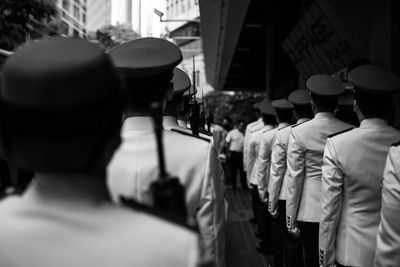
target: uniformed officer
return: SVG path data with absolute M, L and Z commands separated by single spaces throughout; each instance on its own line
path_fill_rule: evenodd
M 0 203 L 0 266 L 39 266 L 43 267 L 58 266 L 94 266 L 195 266 L 198 249 L 197 235 L 189 231 L 142 211 L 130 210 L 112 205 L 107 192 L 105 174 L 106 166 L 120 140 L 119 135 L 123 105 L 119 81 L 109 59 L 97 45 L 78 39 L 55 38 L 26 45 L 15 53 L 4 65 L 3 82 L 1 93 L 1 135 L 7 157 L 20 168 L 35 170 L 35 180 L 21 197 L 9 197 Z M 160 244 L 160 240 L 175 245 L 167 246 Z
M 153 202 L 150 186 L 158 175 L 156 147 L 155 137 L 152 129 L 153 125 L 149 106 L 142 104 L 157 99 L 163 101 L 167 99 L 168 92 L 160 92 L 160 88 L 166 89 L 172 77 L 172 70 L 182 59 L 181 52 L 177 46 L 163 39 L 151 38 L 143 38 L 128 42 L 116 47 L 109 52 L 118 72 L 123 75 L 129 96 L 129 107 L 122 131 L 122 144 L 115 154 L 108 168 L 108 184 L 112 197 L 116 202 L 122 196 L 134 199 L 142 203 L 152 204 Z M 210 143 L 205 140 L 170 131 L 163 131 L 163 137 L 165 150 L 166 168 L 173 176 L 178 177 L 185 189 L 185 199 L 188 217 L 197 222 L 200 232 L 208 253 L 217 261 L 217 266 L 224 266 L 225 230 L 225 207 L 223 195 L 223 182 L 220 164 L 215 150 Z
M 262 114 L 259 108 L 259 106 L 262 102 L 262 101 L 254 104 L 253 106 L 257 113 L 258 119 L 255 121 L 250 123 L 246 126 L 244 142 L 244 147 L 243 154 L 244 152 L 243 161 L 244 171 L 247 172 L 248 156 L 248 149 L 250 134 L 251 130 L 256 130 L 261 129 L 264 125 L 262 118 Z
M 190 86 L 191 86 L 190 79 L 186 73 L 182 70 L 178 68 L 174 68 L 174 75 L 170 83 L 173 85 L 173 90 L 169 99 L 163 112 L 163 128 L 167 130 L 172 130 L 178 132 L 186 133 L 187 134 L 192 135 L 191 131 L 185 127 L 180 126 L 178 122 L 178 116 L 179 112 L 183 109 L 184 103 L 184 93 L 189 90 Z
M 310 92 L 312 100 L 312 107 L 315 114 L 314 119 L 298 125 L 292 128 L 288 143 L 287 158 L 287 167 L 289 172 L 287 188 L 286 212 L 287 214 L 287 226 L 290 232 L 297 233 L 297 221 L 301 232 L 301 238 L 305 253 L 305 266 L 310 267 L 319 266 L 318 253 L 318 238 L 319 224 L 321 216 L 321 165 L 324 148 L 328 135 L 343 130 L 351 128 L 352 126 L 335 118 L 333 112 L 337 105 L 337 98 L 344 90 L 344 86 L 337 80 L 328 75 L 318 74 L 311 77 L 307 80 L 307 87 Z
M 277 131 L 290 125 L 293 115 L 293 104 L 285 99 L 280 99 L 272 102 L 272 106 L 274 109 L 275 116 L 279 126 L 271 130 L 262 131 L 260 145 L 256 162 L 252 174 L 252 179 L 257 180 L 258 192 L 260 199 L 263 204 L 263 208 L 260 211 L 260 218 L 259 227 L 260 231 L 267 231 L 267 236 L 271 236 L 268 241 L 264 240 L 263 241 L 271 243 L 272 250 L 274 258 L 275 266 L 283 266 L 282 242 L 280 242 L 279 233 L 276 232 L 277 229 L 272 229 L 273 222 L 268 212 L 268 188 L 269 182 L 272 147 Z
M 379 267 L 393 267 L 398 266 L 400 259 L 400 227 L 399 223 L 400 215 L 400 192 L 398 189 L 400 185 L 400 150 L 399 141 L 390 147 L 383 175 L 382 190 L 381 194 L 382 198 L 381 203 L 380 222 L 377 241 L 374 266 Z
M 248 178 L 251 174 L 251 172 L 247 171 L 248 161 L 249 147 L 249 143 L 252 130 L 253 131 L 257 131 L 261 129 L 261 128 L 265 126 L 264 123 L 262 114 L 260 110 L 260 105 L 263 101 L 254 104 L 253 106 L 256 111 L 258 117 L 259 117 L 256 121 L 249 123 L 246 127 L 244 139 L 243 150 L 243 167 L 246 177 L 248 185 L 249 183 L 249 178 Z M 258 196 L 254 193 L 256 193 L 255 187 L 252 192 L 252 196 L 255 195 L 252 198 L 252 203 L 253 217 L 248 220 L 252 223 L 257 223 L 257 203 Z
M 274 108 L 270 99 L 266 99 L 259 104 L 259 108 L 262 114 L 263 124 L 264 125 L 261 129 L 253 128 L 250 132 L 248 154 L 248 158 L 247 175 L 248 175 L 254 209 L 254 211 L 258 219 L 258 229 L 261 240 L 260 245 L 257 249 L 258 252 L 268 255 L 272 254 L 272 250 L 270 236 L 270 221 L 267 213 L 267 207 L 261 200 L 258 188 L 258 176 L 254 174 L 259 172 L 258 170 L 253 172 L 253 168 L 258 169 L 256 165 L 260 148 L 261 148 L 265 133 L 275 128 L 276 124 L 276 121 L 274 113 Z
M 319 240 L 321 265 L 325 266 L 334 265 L 335 261 L 344 266 L 373 266 L 381 203 L 381 181 L 389 146 L 400 138 L 400 132 L 387 124 L 391 109 L 391 94 L 400 89 L 400 79 L 383 68 L 373 65 L 364 65 L 356 68 L 349 73 L 349 81 L 354 84 L 355 96 L 355 110 L 361 122 L 360 127 L 349 131 L 332 135 L 327 141 L 324 154 L 322 172 L 322 213 Z
M 287 232 L 286 223 L 286 206 L 288 171 L 286 165 L 286 159 L 287 145 L 291 130 L 291 126 L 279 129 L 275 136 L 275 140 L 272 147 L 269 187 L 268 210 L 273 217 L 277 217 L 279 221 L 278 224 L 280 228 L 274 231 L 281 234 L 281 238 L 283 242 L 284 261 L 286 267 L 299 267 L 303 266 L 302 246 L 301 247 L 300 239 L 294 237 Z M 294 106 L 294 114 L 298 124 L 308 121 L 312 117 L 311 102 L 311 98 L 307 90 L 296 90 L 289 95 L 288 99 Z
M 186 126 L 180 126 L 178 119 L 180 112 L 185 109 L 185 101 L 190 101 L 190 99 L 193 95 L 189 91 L 191 84 L 190 79 L 186 73 L 182 70 L 178 68 L 174 68 L 174 75 L 171 81 L 174 89 L 168 97 L 168 101 L 164 110 L 163 115 L 163 125 L 164 129 L 171 130 L 192 135 L 193 135 L 193 131 Z M 211 143 L 214 146 L 214 141 L 212 136 L 199 132 L 197 137 Z M 190 106 L 188 112 L 190 114 Z M 182 125 L 187 123 L 181 123 Z M 186 100 L 187 96 L 189 99 Z

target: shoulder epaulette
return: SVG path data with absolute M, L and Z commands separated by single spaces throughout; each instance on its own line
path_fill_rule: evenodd
M 205 131 L 200 131 L 200 133 L 204 134 L 204 135 L 212 137 L 214 135 L 212 133 Z
M 294 124 L 296 125 L 291 125 L 292 128 L 296 127 L 310 121 L 311 120 L 308 120 L 300 123 Z
M 275 128 L 268 128 L 270 129 L 266 129 L 262 130 L 262 132 L 263 134 L 272 130 L 277 129 Z
M 210 143 L 211 140 L 200 136 L 196 136 L 192 134 L 182 131 L 181 131 L 177 129 L 171 129 L 170 131 L 176 132 L 184 135 L 196 138 L 207 142 Z
M 333 137 L 349 131 L 354 129 L 354 127 L 351 127 L 349 128 L 338 132 L 328 135 L 328 138 L 332 138 Z
M 293 125 L 288 125 L 279 129 L 277 130 L 279 131 L 292 126 Z
M 261 130 L 263 128 L 256 128 L 258 129 L 250 130 L 250 133 L 253 133 Z
M 394 143 L 390 146 L 396 146 L 400 145 L 400 141 Z
M 120 199 L 121 204 L 126 207 L 130 209 L 148 214 L 152 215 L 156 217 L 171 223 L 177 225 L 194 232 L 198 232 L 198 228 L 191 226 L 186 223 L 184 219 L 179 216 L 171 214 L 161 210 L 153 208 L 153 207 L 139 203 L 133 199 L 127 198 L 121 196 Z

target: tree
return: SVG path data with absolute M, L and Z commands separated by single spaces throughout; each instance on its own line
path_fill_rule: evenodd
M 56 8 L 53 2 L 42 0 L 1 0 L 0 3 L 0 49 L 12 50 L 25 42 L 28 37 L 39 38 L 43 36 L 47 27 L 48 23 L 50 23 L 56 15 Z
M 260 101 L 265 98 L 265 94 L 261 92 L 254 93 L 238 91 L 234 93 L 230 93 L 218 91 L 215 91 L 210 93 L 205 96 L 205 104 L 208 111 L 213 114 L 215 121 L 222 121 L 223 118 L 228 117 L 233 121 L 244 120 L 245 122 L 249 122 L 255 119 L 255 111 L 253 107 L 253 104 Z
M 133 31 L 132 27 L 128 24 L 119 24 L 115 25 L 109 25 L 102 28 L 96 31 L 95 36 L 96 39 L 108 50 L 115 46 L 131 40 L 136 39 L 140 37 L 138 33 L 134 31 Z

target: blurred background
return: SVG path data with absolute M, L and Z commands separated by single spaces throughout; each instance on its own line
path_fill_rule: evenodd
M 199 98 L 203 99 L 209 113 L 213 113 L 216 120 L 233 114 L 233 120 L 238 118 L 249 122 L 255 117 L 252 104 L 267 96 L 272 99 L 286 96 L 293 90 L 305 88 L 305 80 L 315 73 L 328 73 L 346 83 L 346 66 L 354 60 L 365 58 L 400 75 L 400 56 L 399 23 L 400 2 L 395 0 L 284 0 L 280 1 L 262 0 L 60 0 L 1 0 L 0 5 L 0 48 L 3 54 L 13 50 L 27 41 L 61 35 L 82 38 L 102 44 L 106 50 L 132 39 L 151 36 L 165 38 L 179 45 L 185 58 L 179 66 L 191 76 Z M 393 112 L 393 124 L 399 128 L 398 107 Z M 399 96 L 394 99 L 399 103 Z

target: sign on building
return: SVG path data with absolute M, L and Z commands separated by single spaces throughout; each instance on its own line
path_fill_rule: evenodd
M 349 35 L 335 14 L 333 9 L 327 0 L 316 0 L 310 7 L 291 32 L 286 38 L 282 44 L 283 48 L 290 58 L 302 77 L 306 79 L 314 74 L 321 73 L 331 74 L 346 67 L 349 63 L 358 58 L 363 57 L 361 52 L 354 43 Z

